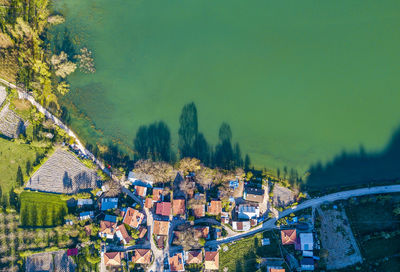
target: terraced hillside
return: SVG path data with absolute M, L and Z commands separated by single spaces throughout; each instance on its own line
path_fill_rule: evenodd
M 87 167 L 83 164 L 71 153 L 62 149 L 57 149 L 53 155 L 32 175 L 28 182 L 26 187 L 27 189 L 36 190 L 44 192 L 71 194 L 77 193 L 88 189 L 92 189 L 96 187 L 96 184 L 99 179 L 95 171 Z
M 25 128 L 24 122 L 23 121 L 16 113 L 9 109 L 9 104 L 6 104 L 2 109 L 0 113 L 0 133 L 10 138 L 17 138 L 20 134 L 24 132 Z

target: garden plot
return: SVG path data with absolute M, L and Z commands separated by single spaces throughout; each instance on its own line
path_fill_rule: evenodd
M 26 271 L 32 271 L 30 272 L 39 271 L 48 271 L 50 272 L 55 271 L 59 271 L 70 272 L 75 271 L 76 266 L 73 261 L 72 258 L 67 256 L 66 251 L 60 249 L 60 251 L 41 253 L 32 255 L 27 258 L 26 267 Z
M 99 179 L 95 170 L 90 169 L 83 164 L 74 154 L 62 149 L 57 149 L 53 155 L 32 175 L 27 184 L 26 189 L 37 190 L 37 191 L 59 193 L 72 194 L 92 189 L 96 187 Z
M 318 207 L 318 214 L 320 215 L 321 225 L 320 239 L 321 237 L 322 248 L 328 251 L 328 255 L 325 259 L 327 269 L 338 269 L 358 263 L 362 261 L 362 257 L 350 227 L 345 211 L 335 210 L 329 210 L 323 211 Z
M 25 125 L 22 119 L 15 113 L 11 110 L 9 108 L 9 103 L 3 107 L 3 108 L 0 113 L 0 133 L 10 138 L 17 138 L 19 135 L 25 131 Z

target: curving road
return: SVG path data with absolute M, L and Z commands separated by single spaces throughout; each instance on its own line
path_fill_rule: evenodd
M 275 222 L 279 219 L 286 216 L 290 215 L 290 213 L 305 209 L 310 207 L 322 205 L 325 202 L 332 202 L 338 200 L 343 200 L 352 197 L 374 194 L 391 193 L 400 192 L 400 185 L 389 185 L 387 186 L 379 186 L 345 191 L 334 193 L 317 198 L 311 199 L 304 202 L 295 207 L 282 211 L 277 218 L 270 219 L 265 221 L 260 225 L 249 231 L 245 232 L 229 237 L 207 242 L 205 246 L 214 247 L 226 243 L 232 242 L 240 239 L 246 237 L 256 234 L 256 233 L 275 228 Z

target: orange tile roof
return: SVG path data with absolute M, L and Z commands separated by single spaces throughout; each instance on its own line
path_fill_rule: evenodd
M 147 199 L 146 197 L 145 203 L 145 207 L 149 209 L 151 209 L 153 206 L 153 199 L 148 197 Z
M 217 215 L 221 214 L 222 210 L 222 204 L 220 200 L 212 200 L 209 204 L 207 212 L 212 215 Z
M 153 234 L 154 233 L 156 235 L 163 235 L 167 236 L 169 231 L 169 221 L 164 221 L 154 220 Z
M 171 271 L 184 271 L 184 268 L 183 257 L 182 253 L 176 253 L 175 255 L 169 258 L 170 270 Z
M 132 258 L 132 262 L 139 264 L 149 264 L 151 263 L 152 253 L 150 249 L 135 249 L 134 251 L 134 255 Z
M 104 264 L 107 266 L 120 266 L 121 264 L 121 259 L 123 258 L 124 254 L 123 252 L 106 252 L 108 253 L 104 253 Z
M 130 207 L 129 207 L 126 212 L 123 221 L 123 223 L 128 225 L 132 227 L 133 228 L 137 228 L 141 223 L 144 218 L 144 214 Z
M 201 264 L 203 261 L 203 255 L 201 250 L 195 250 L 191 251 L 188 251 L 187 254 L 187 259 L 186 263 L 189 264 Z
M 286 245 L 295 244 L 296 240 L 296 229 L 289 229 L 285 230 L 281 230 L 281 240 L 283 245 Z
M 163 189 L 158 188 L 154 188 L 153 191 L 153 201 L 157 202 L 161 200 L 161 196 L 163 191 Z
M 172 206 L 173 214 L 176 215 L 185 215 L 185 199 L 173 199 Z
M 270 268 L 268 272 L 285 272 L 285 269 L 281 268 L 277 269 L 279 268 Z
M 193 214 L 196 218 L 200 218 L 205 216 L 205 205 L 203 204 L 196 204 L 192 206 Z
M 101 234 L 113 235 L 115 235 L 114 234 L 116 230 L 117 223 L 108 221 L 101 220 L 103 221 L 100 221 L 100 228 L 99 232 L 103 233 Z
M 204 265 L 205 263 L 205 269 L 208 270 L 218 270 L 219 268 L 219 252 L 217 251 L 206 251 L 204 261 L 205 259 Z
M 142 197 L 145 197 L 146 196 L 147 188 L 147 187 L 136 185 L 135 184 L 136 194 Z

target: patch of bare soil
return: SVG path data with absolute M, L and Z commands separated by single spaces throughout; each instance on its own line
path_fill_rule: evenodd
M 18 110 L 22 110 L 20 111 L 26 110 L 30 108 L 30 102 L 27 100 L 19 99 L 15 99 L 13 102 L 15 106 L 15 108 Z
M 318 207 L 318 214 L 320 215 L 321 223 L 320 235 L 322 247 L 323 249 L 327 250 L 327 255 L 324 259 L 328 270 L 333 269 L 340 269 L 357 263 L 362 262 L 362 257 L 349 224 L 347 216 L 344 210 L 329 210 L 323 211 Z

